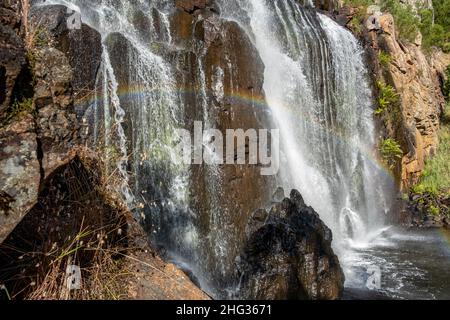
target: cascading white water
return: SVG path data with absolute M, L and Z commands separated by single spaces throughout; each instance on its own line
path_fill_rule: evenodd
M 191 222 L 193 213 L 189 210 L 188 199 L 189 168 L 180 161 L 175 147 L 177 140 L 176 129 L 183 126 L 183 106 L 177 94 L 173 66 L 164 59 L 159 51 L 163 45 L 171 46 L 172 38 L 168 13 L 164 11 L 170 1 L 163 0 L 147 1 L 84 0 L 49 0 L 36 5 L 62 5 L 81 13 L 82 21 L 101 34 L 103 51 L 101 65 L 97 76 L 95 98 L 89 109 L 84 113 L 88 116 L 87 122 L 92 123 L 94 141 L 97 146 L 104 149 L 107 160 L 121 176 L 120 191 L 124 196 L 130 208 L 142 214 L 143 223 L 155 234 L 156 242 L 167 244 L 167 249 L 179 255 L 179 260 L 196 260 L 197 233 Z
M 362 49 L 353 35 L 328 17 L 291 0 L 268 1 L 264 0 L 221 1 L 222 14 L 239 23 L 251 36 L 265 65 L 265 75 L 264 88 L 269 106 L 281 131 L 283 168 L 278 182 L 287 190 L 294 188 L 300 190 L 307 203 L 314 207 L 326 224 L 332 228 L 335 240 L 334 246 L 348 274 L 351 278 L 350 265 L 345 265 L 352 245 L 358 245 L 369 240 L 368 235 L 383 227 L 386 208 L 383 192 L 389 189 L 390 180 L 376 163 L 376 140 L 373 115 L 373 102 L 367 72 L 364 63 Z
M 371 94 L 361 48 L 351 33 L 327 17 L 292 0 L 218 0 L 222 16 L 239 23 L 253 41 L 265 66 L 264 87 L 266 98 L 274 119 L 281 131 L 282 145 L 282 170 L 278 179 L 285 190 L 298 189 L 306 200 L 332 229 L 335 237 L 334 246 L 345 266 L 351 247 L 365 243 L 383 226 L 385 209 L 390 205 L 382 190 L 389 190 L 389 181 L 375 163 L 375 135 Z M 145 207 L 148 223 L 158 239 L 179 261 L 189 265 L 197 276 L 210 268 L 223 275 L 228 271 L 223 261 L 229 254 L 234 235 L 223 226 L 227 224 L 220 202 L 220 169 L 213 166 L 206 167 L 202 173 L 206 188 L 215 191 L 209 194 L 209 235 L 200 241 L 197 229 L 192 223 L 196 216 L 189 207 L 189 168 L 174 163 L 175 128 L 183 126 L 183 104 L 177 95 L 174 67 L 162 55 L 173 43 L 169 14 L 164 8 L 174 4 L 167 0 L 137 0 L 120 2 L 112 0 L 50 0 L 46 4 L 62 4 L 81 12 L 83 21 L 102 35 L 103 52 L 102 63 L 97 80 L 98 93 L 92 107 L 94 132 L 97 142 L 105 145 L 107 153 L 123 178 L 121 189 L 131 207 Z M 206 79 L 202 48 L 197 51 L 197 107 L 202 110 L 203 122 L 206 129 L 212 128 L 206 90 Z M 223 99 L 223 70 L 216 69 L 212 79 L 214 94 L 219 99 Z M 199 255 L 212 255 L 210 265 L 206 266 Z M 214 252 L 207 252 L 200 246 L 201 241 Z M 159 31 L 155 30 L 155 24 L 159 24 Z

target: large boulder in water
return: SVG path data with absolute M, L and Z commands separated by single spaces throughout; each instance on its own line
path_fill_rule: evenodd
M 342 296 L 345 278 L 337 257 L 331 248 L 332 232 L 321 220 L 318 214 L 310 207 L 306 206 L 300 193 L 294 189 L 290 197 L 275 205 L 265 219 L 265 223 L 261 223 L 261 215 L 259 211 L 249 229 L 249 238 L 238 264 L 239 276 L 241 282 L 242 294 L 244 298 L 277 300 L 286 299 L 311 299 L 328 300 L 338 299 Z

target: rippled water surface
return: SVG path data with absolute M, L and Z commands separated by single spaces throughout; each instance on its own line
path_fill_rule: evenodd
M 376 299 L 380 298 L 401 299 L 450 299 L 450 230 L 435 229 L 427 230 L 404 230 L 391 228 L 383 231 L 368 245 L 353 246 L 341 260 L 347 271 L 346 293 L 346 297 L 354 299 L 363 298 Z M 371 279 L 368 270 L 379 269 L 381 273 L 381 286 L 379 290 L 367 290 L 367 281 Z

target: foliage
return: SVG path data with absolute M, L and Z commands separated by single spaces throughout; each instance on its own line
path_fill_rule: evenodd
M 353 17 L 348 24 L 348 28 L 357 35 L 361 34 L 362 30 L 362 23 L 358 18 L 354 17 Z
M 419 194 L 429 193 L 435 195 L 450 193 L 450 126 L 446 125 L 443 125 L 439 134 L 440 144 L 436 155 L 427 161 L 425 167 L 421 181 L 418 185 L 413 188 L 413 192 Z
M 445 95 L 447 101 L 450 101 L 450 66 L 448 66 L 446 70 L 445 77 L 446 79 L 443 85 L 443 89 L 444 97 Z
M 447 33 L 450 31 L 450 1 L 446 0 L 433 0 L 434 14 L 434 18 L 436 24 L 439 24 L 444 27 Z
M 392 60 L 392 56 L 391 58 L 390 54 L 386 53 L 383 51 L 381 51 L 378 55 L 378 59 L 381 65 L 386 68 L 389 66 Z
M 382 113 L 390 107 L 396 106 L 399 102 L 400 101 L 399 96 L 399 95 L 394 88 L 390 85 L 388 85 L 380 81 L 377 82 L 377 87 L 379 92 L 378 103 L 378 109 L 374 112 L 378 115 L 382 114 Z
M 420 28 L 421 32 L 423 36 L 423 46 L 426 50 L 432 47 L 439 47 L 445 51 L 449 49 L 449 34 L 448 26 L 447 29 L 442 25 L 435 22 L 434 14 L 432 10 L 428 9 L 424 9 L 419 11 L 421 19 Z
M 403 151 L 400 146 L 394 139 L 388 138 L 389 139 L 382 140 L 380 146 L 380 151 L 384 162 L 388 165 L 390 169 L 393 169 L 398 162 L 402 157 L 403 155 Z
M 437 207 L 433 205 L 431 205 L 428 210 L 429 213 L 434 216 L 439 216 L 440 214 L 440 209 Z
M 413 8 L 409 5 L 405 5 L 401 4 L 398 0 L 381 0 L 381 7 L 383 11 L 386 11 L 392 14 L 394 18 L 397 30 L 398 30 L 400 38 L 411 42 L 415 40 L 418 34 L 419 29 L 420 19 L 415 13 Z
M 3 121 L 2 125 L 8 124 L 9 123 L 14 119 L 18 118 L 33 111 L 33 100 L 34 99 L 30 98 L 29 99 L 25 99 L 22 101 L 16 101 L 7 109 L 7 113 L 6 117 Z
M 380 6 L 382 10 L 391 13 L 394 17 L 396 28 L 399 34 L 400 39 L 412 42 L 416 39 L 419 31 L 423 34 L 423 46 L 426 50 L 432 47 L 439 47 L 445 52 L 450 52 L 450 1 L 446 0 L 433 0 L 433 4 L 434 10 L 425 7 L 416 9 L 409 5 L 406 5 L 397 0 L 381 0 L 377 1 L 371 0 L 345 0 L 345 3 L 358 9 L 355 20 L 350 22 L 350 26 L 352 30 L 358 29 L 355 26 L 356 22 L 362 23 L 366 14 L 367 7 L 376 3 Z

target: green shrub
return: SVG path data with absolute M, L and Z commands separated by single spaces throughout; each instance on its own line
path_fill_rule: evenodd
M 440 209 L 437 207 L 433 205 L 431 205 L 428 210 L 428 213 L 432 215 L 432 216 L 436 216 L 436 217 L 440 215 Z
M 450 101 L 450 66 L 448 66 L 446 70 L 445 75 L 446 79 L 443 85 L 443 92 L 445 97 L 447 101 Z
M 395 168 L 396 165 L 403 155 L 403 150 L 402 150 L 400 145 L 393 139 L 389 138 L 389 139 L 382 140 L 380 146 L 380 152 L 384 162 L 391 169 Z
M 414 187 L 413 191 L 421 191 L 419 193 L 428 193 L 436 195 L 443 193 L 450 193 L 450 127 L 447 125 L 443 125 L 438 136 L 440 141 L 438 150 L 435 156 L 434 156 L 426 162 L 424 171 L 419 186 Z
M 381 65 L 386 68 L 389 66 L 392 60 L 392 58 L 389 54 L 384 52 L 385 51 L 381 51 L 378 55 L 378 58 Z
M 33 100 L 34 99 L 30 98 L 19 102 L 20 101 L 15 101 L 11 106 L 11 107 L 7 109 L 7 113 L 6 117 L 3 122 L 2 125 L 9 123 L 14 119 L 18 118 L 33 111 Z
M 435 20 L 434 22 L 443 26 L 446 30 L 446 32 L 450 32 L 450 1 L 446 0 L 433 0 L 433 3 Z
M 392 14 L 394 18 L 396 27 L 399 33 L 399 37 L 404 40 L 412 42 L 416 39 L 419 30 L 420 18 L 415 14 L 414 10 L 411 6 L 402 4 L 397 0 L 381 0 L 381 7 L 383 11 L 386 11 Z
M 378 103 L 378 109 L 374 112 L 378 115 L 382 114 L 384 111 L 391 107 L 395 107 L 399 102 L 400 100 L 399 95 L 393 87 L 384 83 L 380 81 L 377 82 L 377 87 L 379 92 Z
M 449 43 L 448 41 L 444 43 L 442 49 L 443 52 L 446 53 L 450 53 L 450 41 Z
M 426 193 L 427 192 L 426 187 L 422 184 L 418 184 L 414 186 L 411 189 L 411 191 L 415 194 L 421 195 Z
M 428 9 L 423 9 L 425 10 L 420 10 L 421 23 L 420 24 L 420 29 L 423 36 L 423 46 L 426 50 L 432 47 L 438 47 L 443 49 L 443 48 L 448 46 L 448 31 L 440 24 L 434 22 L 433 18 L 433 14 L 432 10 Z

